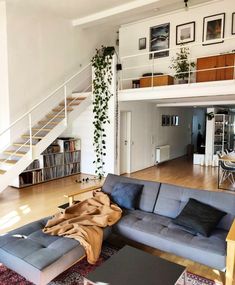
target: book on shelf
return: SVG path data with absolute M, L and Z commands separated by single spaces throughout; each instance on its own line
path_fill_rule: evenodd
M 81 172 L 80 171 L 80 163 L 72 163 L 74 164 L 69 164 L 65 165 L 65 176 L 67 176 Z
M 44 182 L 58 178 L 80 173 L 81 148 L 81 144 L 80 140 L 72 137 L 67 137 L 65 138 L 59 138 L 55 141 L 43 152 L 39 158 L 35 160 L 20 174 L 17 183 L 12 186 L 19 187 L 24 187 L 39 183 Z
M 59 145 L 62 152 L 70 152 L 77 151 L 81 149 L 81 146 L 80 139 L 70 138 L 58 138 L 57 141 L 58 145 Z
M 42 154 L 49 154 L 58 153 L 62 150 L 60 150 L 60 146 L 57 144 L 53 144 L 51 145 L 45 150 L 44 151 Z
M 43 179 L 42 170 L 33 170 L 35 171 L 21 173 L 19 177 L 20 186 L 28 185 L 33 184 L 39 183 L 43 181 Z
M 39 169 L 40 167 L 40 161 L 37 159 L 33 161 L 25 170 L 26 171 L 30 170 Z
M 80 160 L 80 151 L 76 151 L 74 152 L 65 152 L 64 155 L 64 160 L 65 164 L 73 163 L 81 161 Z
M 50 167 L 58 165 L 60 165 L 64 164 L 64 157 L 63 153 L 59 153 L 55 154 L 47 155 L 43 156 L 43 159 L 44 167 Z

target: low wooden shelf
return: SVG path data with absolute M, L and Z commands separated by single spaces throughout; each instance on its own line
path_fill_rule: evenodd
M 46 182 L 80 173 L 81 152 L 80 147 L 80 140 L 71 138 L 65 139 L 58 138 L 56 141 L 57 145 L 53 144 L 48 147 L 40 156 L 40 157 L 31 163 L 30 166 L 25 169 L 12 184 L 11 186 L 18 188 L 22 188 Z
M 174 83 L 174 78 L 172 76 L 166 75 L 156 75 L 158 76 L 148 77 L 144 77 L 140 78 L 140 86 L 141 88 L 145 87 L 160 86 L 173 85 Z

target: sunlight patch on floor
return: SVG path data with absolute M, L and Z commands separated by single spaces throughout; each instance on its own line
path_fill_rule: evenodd
M 18 222 L 19 222 L 20 218 L 20 217 L 17 211 L 14 211 L 10 212 L 10 213 L 6 215 L 1 218 L 0 219 L 0 229 L 5 229 L 12 226 L 13 225 Z

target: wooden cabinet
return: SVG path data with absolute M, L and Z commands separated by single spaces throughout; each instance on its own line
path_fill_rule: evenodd
M 153 86 L 158 86 L 173 85 L 174 83 L 174 78 L 172 76 L 166 75 L 161 75 L 157 76 L 154 76 L 153 79 Z M 152 85 L 152 77 L 144 77 L 140 79 L 140 87 L 151 87 Z
M 197 61 L 197 69 L 196 82 L 218 81 L 219 80 L 229 80 L 234 79 L 234 67 L 228 68 L 224 68 L 222 67 L 234 66 L 235 59 L 235 55 L 234 53 L 232 54 L 227 54 L 202 58 L 198 58 Z M 209 69 L 213 69 L 215 70 L 207 70 Z M 221 68 L 219 69 L 215 69 L 216 68 Z

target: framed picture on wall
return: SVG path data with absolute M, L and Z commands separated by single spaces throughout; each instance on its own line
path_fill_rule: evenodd
M 232 35 L 235 35 L 235 12 L 233 13 L 232 14 Z
M 224 38 L 225 24 L 225 13 L 220 13 L 222 14 L 218 14 L 210 16 L 205 17 L 203 23 L 203 45 L 208 45 L 213 44 L 222 43 Z
M 174 126 L 178 126 L 179 124 L 179 116 L 178 115 L 175 115 L 171 116 L 171 125 Z
M 146 38 L 140 38 L 139 41 L 139 50 L 143 50 L 146 49 Z
M 166 115 L 162 115 L 162 126 L 166 126 Z
M 163 24 L 156 26 L 150 28 L 150 52 L 159 51 L 156 53 L 150 55 L 150 58 L 151 60 L 154 54 L 154 58 L 159 58 L 169 56 L 169 51 L 165 49 L 170 49 L 169 48 L 170 42 L 170 23 L 165 23 L 167 24 Z M 162 50 L 166 50 L 166 51 L 158 52 L 161 51 Z
M 176 45 L 184 44 L 192 42 L 196 41 L 195 40 L 195 22 L 191 22 L 187 23 L 179 25 L 176 26 Z
M 171 116 L 170 115 L 166 115 L 166 126 L 170 126 L 171 124 Z

